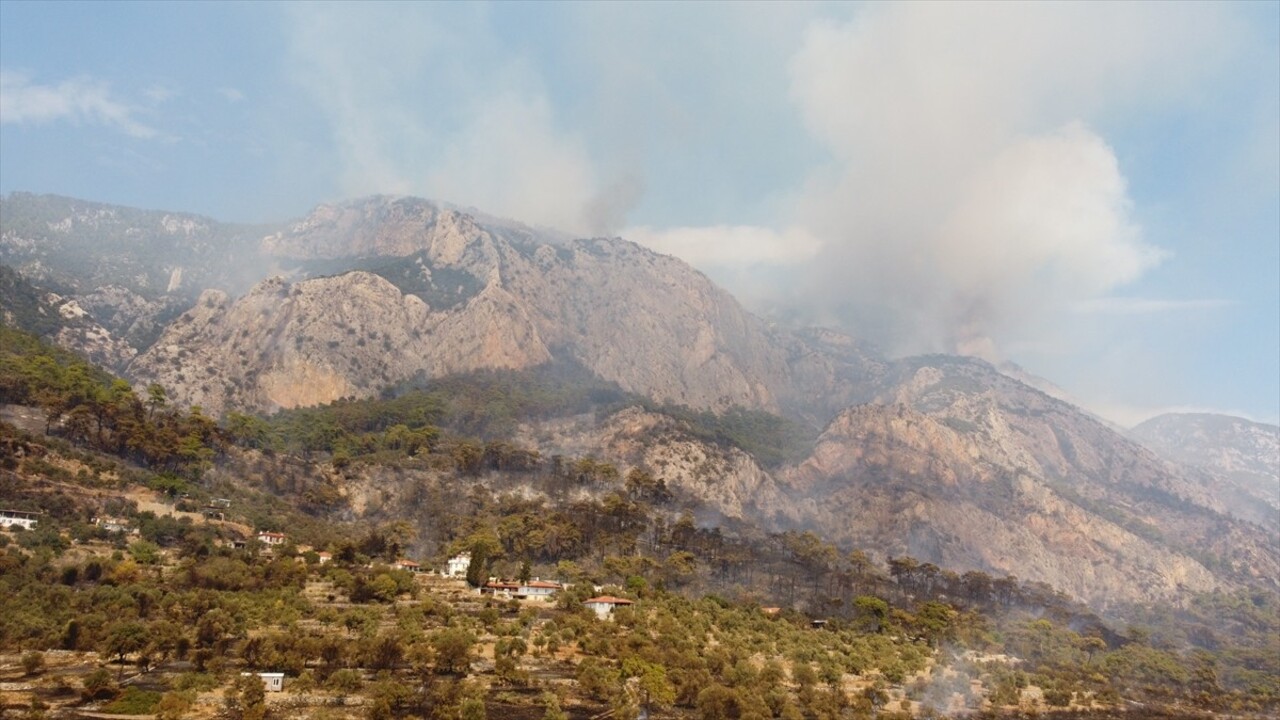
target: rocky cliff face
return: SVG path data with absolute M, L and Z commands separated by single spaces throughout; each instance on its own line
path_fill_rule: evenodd
M 1280 557 L 1263 527 L 1231 517 L 1228 506 L 1194 474 L 1165 461 L 1076 408 L 1014 380 L 981 361 L 944 357 L 900 360 L 886 373 L 875 403 L 845 411 L 827 428 L 809 460 L 782 473 L 781 482 L 825 534 L 888 552 L 907 553 L 945 566 L 1011 574 L 1044 582 L 1094 602 L 1168 599 L 1188 589 L 1201 591 L 1236 582 L 1253 582 L 1280 573 Z
M 263 240 L 263 250 L 302 277 L 343 262 L 367 269 L 336 278 L 264 282 L 238 301 L 219 294 L 206 296 L 129 369 L 137 379 L 165 383 L 179 402 L 199 403 L 214 412 L 230 408 L 265 410 L 376 392 L 382 386 L 420 374 L 428 376 L 492 367 L 529 367 L 557 357 L 573 360 L 624 389 L 662 401 L 714 409 L 742 406 L 770 409 L 822 405 L 852 391 L 833 361 L 807 363 L 802 385 L 791 372 L 792 356 L 814 355 L 800 338 L 773 332 L 702 275 L 681 262 L 621 240 L 597 239 L 552 246 L 510 228 L 486 229 L 466 215 L 419 200 L 376 198 L 357 203 L 319 208 L 311 217 Z M 377 258 L 340 258 L 343 253 Z
M 665 481 L 674 492 L 702 502 L 710 516 L 744 519 L 773 530 L 804 529 L 844 546 L 864 548 L 881 557 L 907 555 L 959 572 L 973 570 L 1043 582 L 1102 608 L 1126 602 L 1166 602 L 1185 593 L 1271 583 L 1280 561 L 1266 531 L 1165 492 L 1162 485 L 1133 485 L 1132 477 L 1163 474 L 1161 461 L 1126 441 L 1104 453 L 1131 468 L 1113 477 L 1105 473 L 1089 477 L 1047 449 L 1019 449 L 1013 438 L 1035 430 L 991 407 L 986 431 L 976 431 L 942 415 L 896 403 L 858 405 L 839 414 L 829 425 L 806 460 L 769 473 L 742 451 L 699 439 L 673 418 L 632 407 L 606 418 L 580 417 L 526 427 L 517 440 L 548 455 L 594 456 L 625 470 L 639 466 Z M 1069 434 L 1084 434 L 1078 423 L 1096 421 L 1064 411 L 1047 422 L 1065 425 Z M 1005 438 L 992 431 L 1003 425 Z
M 266 410 L 320 404 L 344 397 L 366 397 L 417 374 L 442 375 L 485 367 L 527 367 L 549 359 L 546 349 L 510 311 L 509 302 L 497 291 L 488 291 L 474 298 L 465 317 L 433 310 L 418 297 L 404 294 L 383 278 L 365 271 L 290 283 L 278 278 L 264 281 L 243 297 L 234 301 L 219 291 L 207 291 L 192 309 L 180 316 L 158 342 L 131 366 L 131 374 L 169 387 L 180 402 L 199 405 L 215 415 L 231 409 Z
M 820 534 L 891 555 L 906 554 L 960 571 L 969 569 L 1041 581 L 1102 606 L 1114 601 L 1167 599 L 1185 590 L 1206 591 L 1219 586 L 1220 580 L 1184 548 L 1175 548 L 1143 521 L 1147 515 L 1121 511 L 1098 513 L 1102 500 L 1091 501 L 1043 476 L 1030 455 L 1011 459 L 1007 447 L 974 433 L 959 431 L 929 415 L 901 405 L 867 405 L 844 412 L 825 431 L 810 459 L 782 474 L 783 485 L 812 527 Z
M 0 264 L 0 324 L 27 330 L 43 337 L 68 350 L 78 352 L 98 365 L 119 371 L 137 354 L 135 350 L 100 324 L 75 300 L 36 287 L 10 267 Z
M 1155 417 L 1132 429 L 1131 435 L 1166 459 L 1204 471 L 1199 476 L 1204 487 L 1222 502 L 1232 513 L 1276 529 L 1280 522 L 1280 427 L 1224 415 L 1201 413 L 1174 413 Z
M 801 519 L 791 513 L 792 505 L 772 475 L 761 468 L 750 455 L 737 448 L 713 444 L 697 438 L 680 422 L 668 416 L 634 407 L 620 411 L 599 422 L 593 417 L 582 417 L 522 428 L 519 440 L 526 445 L 538 448 L 543 455 L 593 456 L 624 470 L 636 467 L 643 468 L 674 492 L 703 503 L 709 511 L 733 519 L 759 521 L 781 525 Z
M 0 262 L 15 268 L 26 277 L 62 294 L 75 295 L 115 284 L 151 298 L 171 294 L 193 299 L 205 288 L 218 287 L 237 293 L 260 276 L 262 266 L 256 248 L 266 228 L 222 223 L 191 214 L 141 210 L 50 195 L 15 193 L 0 199 Z

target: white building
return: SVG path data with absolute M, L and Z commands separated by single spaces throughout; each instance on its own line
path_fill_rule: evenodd
M 448 560 L 447 569 L 445 575 L 453 577 L 465 576 L 471 561 L 471 554 L 468 552 L 463 552 Z
M 39 513 L 14 510 L 0 510 L 0 526 L 7 527 L 19 526 L 27 530 L 33 529 L 37 526 Z
M 633 601 L 622 598 L 610 596 L 599 596 L 584 601 L 583 605 L 596 613 L 599 618 L 604 619 L 609 618 L 616 607 L 634 605 Z
M 550 581 L 541 581 L 538 577 L 526 582 L 520 582 L 516 592 L 517 595 L 532 599 L 549 599 L 563 587 L 558 583 Z
M 262 543 L 270 547 L 282 546 L 286 542 L 287 536 L 283 533 L 263 531 L 257 534 L 257 539 Z
M 270 692 L 279 692 L 283 690 L 283 685 L 284 673 L 276 672 L 264 672 L 256 673 L 242 672 L 241 675 L 246 676 L 257 675 L 263 682 L 265 691 Z

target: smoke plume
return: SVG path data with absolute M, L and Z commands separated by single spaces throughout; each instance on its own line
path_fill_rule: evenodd
M 1136 280 L 1163 257 L 1135 220 L 1125 178 L 1114 151 L 1095 128 L 1127 107 L 1167 102 L 1204 71 L 1194 65 L 1197 50 L 1212 33 L 1213 15 L 1193 10 L 1166 12 L 1128 6 L 1096 12 L 1097 7 L 902 4 L 875 7 L 847 24 L 817 23 L 792 61 L 792 96 L 809 130 L 831 152 L 832 164 L 815 173 L 794 199 L 794 211 L 824 243 L 813 264 L 820 291 L 817 308 L 899 352 L 950 351 L 998 359 L 1000 343 L 1021 338 L 1067 309 Z

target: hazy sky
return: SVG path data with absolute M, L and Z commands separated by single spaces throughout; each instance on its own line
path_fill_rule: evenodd
M 687 259 L 771 318 L 843 326 L 895 353 L 957 351 L 1020 364 L 1066 388 L 1086 406 L 1125 424 L 1173 407 L 1228 411 L 1275 423 L 1280 413 L 1280 3 L 725 4 L 438 4 L 30 3 L 1 0 L 0 5 L 0 191 L 51 192 L 139 207 L 191 211 L 226 220 L 280 220 L 300 215 L 319 202 L 379 192 L 425 195 L 580 234 L 618 234 Z

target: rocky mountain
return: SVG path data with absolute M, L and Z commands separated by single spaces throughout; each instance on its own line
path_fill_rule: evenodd
M 1280 571 L 1280 559 L 1264 529 L 1230 513 L 1230 508 L 1196 479 L 1074 407 L 1019 383 L 980 361 L 946 357 L 909 358 L 894 364 L 875 403 L 847 409 L 826 428 L 811 458 L 781 474 L 784 487 L 823 533 L 855 545 L 881 548 L 886 553 L 910 554 L 948 567 L 973 568 L 1039 580 L 1100 605 L 1120 600 L 1165 600 L 1187 590 L 1205 591 L 1233 581 L 1265 580 Z
M 468 215 L 413 198 L 375 198 L 341 205 L 322 206 L 309 217 L 262 240 L 262 252 L 290 270 L 290 277 L 266 280 L 235 301 L 225 294 L 207 294 L 128 369 L 134 377 L 167 384 L 176 398 L 218 412 L 228 409 L 264 410 L 373 394 L 381 387 L 416 376 L 430 377 L 482 368 L 525 368 L 556 359 L 572 360 L 623 389 L 664 402 L 721 410 L 737 405 L 779 411 L 804 408 L 826 414 L 854 394 L 857 373 L 874 374 L 875 363 L 820 353 L 801 337 L 770 329 L 702 275 L 682 262 L 619 239 L 594 239 L 552 244 L 510 227 L 485 228 Z
M 53 342 L 66 349 L 80 353 L 98 365 L 115 370 L 122 369 L 136 355 L 136 351 L 127 343 L 113 336 L 111 332 L 96 322 L 77 300 L 68 298 L 37 288 L 9 266 L 0 265 L 0 324 L 26 329 Z
M 1267 529 L 1236 515 L 1182 467 L 1167 462 L 1070 405 L 1023 385 L 982 361 L 938 356 L 890 362 L 875 401 L 846 408 L 827 425 L 806 459 L 768 471 L 739 449 L 698 438 L 679 422 L 663 414 L 631 408 L 602 419 L 578 417 L 526 426 L 518 441 L 547 455 L 596 456 L 625 469 L 640 466 L 676 492 L 704 503 L 711 523 L 718 517 L 750 520 L 772 530 L 808 530 L 845 546 L 867 548 L 880 557 L 908 555 L 959 572 L 971 570 L 1041 582 L 1102 608 L 1130 602 L 1168 601 L 1186 593 L 1260 584 L 1273 587 L 1280 560 Z
M 1208 475 L 1202 477 L 1207 490 L 1235 512 L 1273 527 L 1280 525 L 1280 427 L 1225 415 L 1204 413 L 1170 413 L 1151 418 L 1131 430 L 1132 436 L 1168 460 L 1196 468 Z
M 103 327 L 121 347 L 114 354 L 115 362 L 123 363 L 152 344 L 164 326 L 193 302 L 203 290 L 214 286 L 237 294 L 262 277 L 265 266 L 257 248 L 267 227 L 227 224 L 191 214 L 141 210 L 51 195 L 14 192 L 0 199 L 0 265 L 10 266 L 31 282 L 77 304 L 87 320 Z M 90 337 L 84 351 L 91 354 L 92 347 L 103 344 L 100 338 Z
M 0 199 L 0 262 L 14 267 L 26 277 L 63 294 L 89 292 L 103 286 L 120 285 L 149 298 L 173 292 L 195 297 L 205 287 L 222 287 L 238 293 L 260 274 L 256 249 L 266 228 L 222 223 L 192 214 L 141 210 L 50 195 L 13 193 Z
M 592 454 L 626 468 L 641 467 L 720 516 L 751 519 L 773 529 L 811 529 L 832 540 L 885 555 L 906 554 L 960 571 L 971 569 L 1041 581 L 1097 604 L 1170 599 L 1182 593 L 1245 585 L 1276 588 L 1280 557 L 1259 496 L 1223 494 L 1213 480 L 1228 471 L 1170 462 L 1043 388 L 1053 389 L 1022 371 L 946 355 L 889 360 L 859 341 L 829 330 L 774 328 L 752 315 L 702 274 L 673 258 L 616 238 L 568 240 L 416 198 L 376 197 L 321 206 L 297 222 L 256 230 L 187 216 L 143 212 L 54 198 L 11 196 L 4 208 L 0 259 L 68 294 L 63 298 L 137 351 L 125 370 L 132 380 L 165 385 L 172 399 L 216 415 L 232 410 L 262 412 L 380 394 L 395 385 L 481 369 L 524 369 L 560 362 L 654 403 L 720 412 L 740 407 L 785 415 L 822 431 L 807 458 L 769 471 L 743 449 L 698 437 L 674 417 L 638 407 L 605 417 L 575 417 L 524 428 L 519 439 L 544 453 Z M 1243 455 L 1229 455 L 1235 469 L 1244 467 Z

